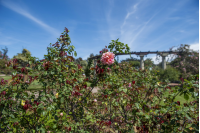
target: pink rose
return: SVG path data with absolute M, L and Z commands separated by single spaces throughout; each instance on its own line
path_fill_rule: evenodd
M 131 83 L 129 83 L 129 87 L 131 87 Z
M 63 116 L 63 113 L 60 113 L 60 116 Z
M 101 58 L 101 61 L 104 65 L 108 64 L 106 65 L 110 65 L 114 63 L 114 56 L 116 55 L 110 52 L 106 52 L 105 54 L 104 52 Z

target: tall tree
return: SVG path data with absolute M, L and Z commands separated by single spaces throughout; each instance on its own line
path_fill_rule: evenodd
M 83 68 L 81 69 L 85 71 L 86 68 L 88 63 L 87 62 L 86 60 L 82 60 L 81 62 L 80 60 L 80 64 Z
M 193 62 L 189 59 L 189 55 L 190 57 L 193 56 L 191 52 L 194 52 L 194 56 L 198 56 L 199 58 L 199 53 L 188 48 L 190 48 L 190 45 L 184 44 L 186 45 L 181 44 L 180 48 L 179 48 L 176 50 L 175 51 L 183 52 L 178 55 L 182 57 L 180 58 L 176 58 L 172 61 L 170 63 L 171 66 L 175 67 L 181 65 L 181 62 L 189 64 L 194 63 L 194 62 Z M 198 72 L 199 74 L 199 68 L 198 70 L 192 69 L 190 68 L 192 67 L 186 67 L 187 73 L 193 75 L 197 74 Z M 182 72 L 183 72 L 183 71 L 181 67 L 178 67 L 177 69 Z M 195 67 L 199 67 L 199 62 L 196 62 L 197 63 Z M 183 74 L 181 76 L 185 77 Z
M 21 67 L 25 67 L 28 63 L 28 59 L 26 55 L 31 55 L 31 52 L 29 50 L 25 49 L 24 50 L 23 48 L 22 53 L 18 53 L 17 55 L 13 56 L 12 60 L 13 59 L 15 58 L 18 59 L 19 64 Z
M 80 64 L 80 63 L 83 59 L 80 57 L 76 59 L 75 58 L 75 63 Z
M 131 57 L 132 58 L 127 58 L 127 59 L 120 61 L 123 62 L 129 62 L 131 66 L 135 67 L 137 69 L 141 68 L 140 67 L 140 59 L 135 58 Z M 148 65 L 151 66 L 155 66 L 154 61 L 153 63 L 152 59 L 148 58 L 145 60 L 144 61 L 144 67 L 146 70 Z
M 0 51 L 0 58 L 2 59 L 9 60 L 8 55 L 7 57 L 8 49 L 6 46 L 5 49 L 2 49 L 3 51 L 4 52 Z

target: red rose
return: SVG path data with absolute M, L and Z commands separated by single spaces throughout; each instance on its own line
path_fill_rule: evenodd
M 13 68 L 14 69 L 18 68 L 14 65 Z
M 180 101 L 177 101 L 177 103 L 180 107 Z
M 2 95 L 5 95 L 6 93 L 6 91 L 1 92 Z
M 25 73 L 25 68 L 24 67 L 22 68 L 21 69 L 22 74 L 24 71 Z
M 169 114 L 167 114 L 167 118 L 170 119 L 171 117 L 171 115 Z
M 70 84 L 70 81 L 68 80 L 65 82 L 68 84 Z

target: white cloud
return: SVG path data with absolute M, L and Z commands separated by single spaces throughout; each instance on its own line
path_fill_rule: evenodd
M 20 14 L 26 17 L 27 18 L 28 18 L 33 21 L 39 25 L 47 31 L 52 33 L 53 35 L 58 36 L 60 35 L 59 31 L 58 31 L 55 29 L 49 26 L 40 20 L 36 18 L 29 13 L 21 7 L 18 5 L 14 3 L 6 1 L 2 1 L 2 3 L 3 5 L 11 10 L 15 11 L 15 12 Z

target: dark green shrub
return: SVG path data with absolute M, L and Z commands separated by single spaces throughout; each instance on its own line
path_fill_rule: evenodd
M 169 65 L 168 65 L 166 69 L 164 71 L 163 69 L 159 67 L 155 67 L 155 70 L 159 71 L 158 74 L 157 74 L 161 82 L 162 81 L 163 82 L 167 79 L 172 82 L 173 81 L 180 81 L 179 77 L 181 73 L 180 74 L 180 70 L 179 72 L 178 70 L 174 68 Z
M 0 68 L 1 70 L 6 68 L 5 63 L 6 65 L 7 61 L 3 59 L 0 59 Z
M 0 73 L 3 74 L 9 75 L 13 72 L 11 71 L 15 71 L 13 69 L 9 68 L 8 69 L 5 65 L 8 61 L 9 60 L 0 59 Z

